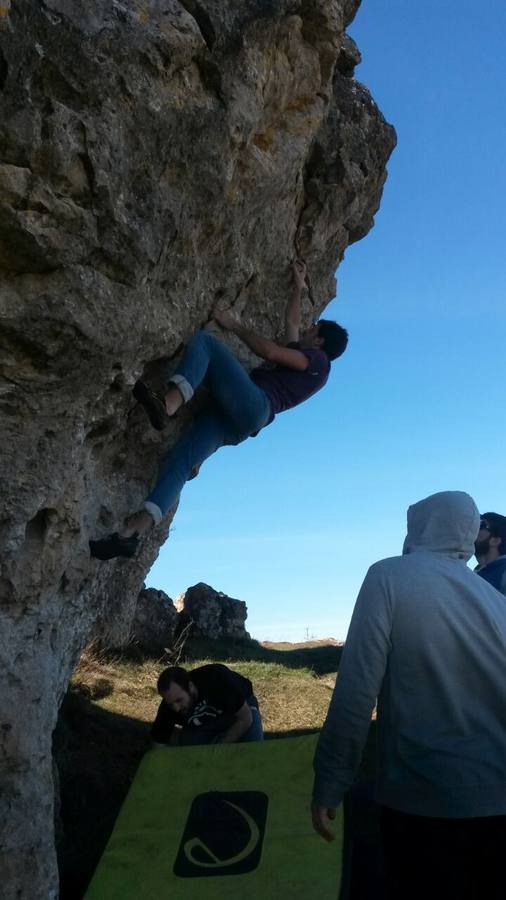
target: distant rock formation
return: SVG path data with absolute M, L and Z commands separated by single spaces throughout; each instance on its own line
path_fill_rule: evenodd
M 142 649 L 150 653 L 161 653 L 172 645 L 178 618 L 178 613 L 171 598 L 162 591 L 151 588 L 146 588 L 139 593 L 133 621 L 129 638 Z
M 89 560 L 88 540 L 119 528 L 125 515 L 140 504 L 152 486 L 160 458 L 192 414 L 186 411 L 162 434 L 154 433 L 132 401 L 131 386 L 140 375 L 160 373 L 161 360 L 172 365 L 191 333 L 207 324 L 217 299 L 235 307 L 245 323 L 272 338 L 280 335 L 293 258 L 300 253 L 308 264 L 311 285 L 303 307 L 304 326 L 318 316 L 335 294 L 335 273 L 347 247 L 368 233 L 379 205 L 395 135 L 365 87 L 352 76 L 360 55 L 346 31 L 360 0 L 43 0 L 4 0 L 0 5 L 0 408 L 2 439 L 0 490 L 0 702 L 2 778 L 0 797 L 0 879 L 3 900 L 48 900 L 57 896 L 58 879 L 53 837 L 52 737 L 61 700 L 82 648 L 93 637 L 119 645 L 129 634 L 139 591 L 166 535 L 174 509 L 146 540 L 135 562 Z M 248 367 L 255 360 L 232 338 L 231 343 Z
M 201 582 L 188 589 L 176 597 L 174 601 L 163 591 L 152 588 L 145 588 L 139 593 L 137 604 L 127 643 L 134 643 L 146 652 L 156 654 L 172 648 L 174 642 L 181 634 L 185 628 L 189 626 L 189 634 L 213 639 L 224 638 L 236 640 L 250 640 L 250 635 L 244 628 L 247 615 L 247 607 L 245 602 L 228 596 Z
M 193 621 L 192 633 L 214 639 L 225 638 L 240 640 L 250 640 L 250 635 L 244 628 L 247 615 L 247 607 L 244 601 L 232 598 L 225 594 L 217 591 L 205 583 L 198 583 L 176 597 L 173 604 L 180 615 L 178 630 L 189 621 Z

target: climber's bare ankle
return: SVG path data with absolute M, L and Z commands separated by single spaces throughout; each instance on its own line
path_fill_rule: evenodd
M 173 416 L 183 404 L 184 400 L 182 395 L 176 385 L 171 385 L 164 397 L 164 403 L 166 411 L 169 416 Z

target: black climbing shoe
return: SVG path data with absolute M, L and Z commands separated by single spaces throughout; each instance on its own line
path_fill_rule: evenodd
M 154 393 L 141 381 L 137 381 L 132 391 L 133 395 L 138 402 L 142 405 L 146 412 L 153 428 L 161 432 L 167 424 L 169 418 L 162 400 Z
M 137 532 L 129 537 L 121 537 L 118 533 L 114 533 L 103 539 L 89 541 L 90 551 L 91 556 L 103 561 L 118 557 L 130 558 L 134 556 L 138 547 L 139 541 L 139 536 Z

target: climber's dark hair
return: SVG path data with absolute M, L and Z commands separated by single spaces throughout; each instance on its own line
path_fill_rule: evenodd
M 318 320 L 318 337 L 323 338 L 323 344 L 322 349 L 332 361 L 343 354 L 348 344 L 348 332 L 336 322 L 329 320 Z
M 175 683 L 187 691 L 189 690 L 190 678 L 190 674 L 183 668 L 178 666 L 176 667 L 169 667 L 162 671 L 157 682 L 157 692 L 161 695 L 169 689 L 171 684 Z

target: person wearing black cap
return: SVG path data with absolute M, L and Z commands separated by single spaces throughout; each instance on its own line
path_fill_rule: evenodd
M 482 514 L 480 522 L 480 528 L 475 545 L 475 555 L 478 562 L 475 572 L 486 580 L 499 591 L 506 596 L 506 516 L 491 512 Z

